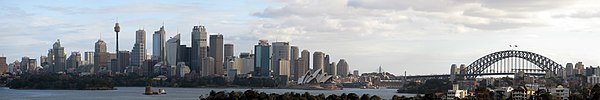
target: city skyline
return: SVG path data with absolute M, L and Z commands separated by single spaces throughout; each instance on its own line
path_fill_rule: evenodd
M 399 75 L 406 71 L 411 74 L 449 73 L 450 64 L 469 64 L 484 55 L 498 51 L 513 49 L 529 51 L 543 55 L 561 64 L 581 62 L 586 66 L 598 66 L 600 62 L 600 53 L 596 52 L 599 34 L 593 34 L 600 31 L 594 28 L 600 17 L 600 11 L 586 10 L 600 7 L 595 5 L 597 1 L 582 0 L 568 1 L 472 1 L 460 2 L 444 1 L 446 5 L 427 4 L 434 1 L 410 2 L 398 7 L 382 4 L 394 1 L 378 0 L 370 2 L 337 0 L 327 1 L 312 0 L 304 1 L 257 1 L 237 1 L 190 2 L 162 3 L 158 1 L 128 1 L 122 2 L 100 1 L 91 1 L 91 6 L 82 1 L 72 3 L 44 1 L 40 2 L 24 2 L 8 1 L 0 6 L 4 13 L 0 13 L 2 21 L 13 25 L 0 27 L 4 36 L 0 38 L 0 54 L 7 56 L 7 62 L 11 62 L 26 56 L 34 58 L 44 55 L 54 42 L 59 38 L 66 54 L 75 51 L 83 52 L 94 51 L 94 43 L 101 37 L 106 43 L 108 52 L 114 52 L 115 47 L 113 29 L 115 17 L 119 17 L 120 29 L 120 50 L 130 51 L 135 41 L 135 31 L 142 29 L 148 32 L 145 38 L 152 39 L 152 33 L 164 25 L 167 39 L 181 33 L 181 44 L 190 46 L 192 27 L 196 25 L 204 25 L 209 35 L 224 34 L 223 43 L 236 44 L 234 55 L 251 51 L 258 40 L 265 39 L 271 42 L 284 41 L 296 46 L 301 50 L 307 49 L 311 52 L 320 51 L 332 56 L 331 62 L 343 58 L 349 62 L 350 71 L 357 69 L 361 72 L 375 72 L 377 66 L 383 66 L 384 70 Z M 153 52 L 152 41 L 148 40 L 146 43 L 147 53 Z M 328 7 L 324 10 L 310 9 L 315 6 Z M 238 6 L 243 7 L 220 7 L 219 5 Z M 512 48 L 508 45 L 518 45 L 518 48 Z

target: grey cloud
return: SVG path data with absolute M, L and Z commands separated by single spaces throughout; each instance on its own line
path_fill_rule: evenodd
M 565 17 L 574 18 L 585 18 L 583 19 L 592 18 L 600 18 L 600 11 L 579 11 L 581 12 L 577 12 L 569 14 L 563 14 L 555 15 L 552 17 L 557 18 L 567 18 Z
M 574 3 L 578 1 L 579 0 L 481 0 L 481 3 L 483 7 L 495 9 L 499 9 L 509 11 L 516 11 L 520 12 L 525 11 L 539 11 L 555 9 L 567 6 Z

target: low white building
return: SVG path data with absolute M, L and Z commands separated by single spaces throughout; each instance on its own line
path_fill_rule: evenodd
M 453 89 L 452 90 L 448 90 L 446 95 L 446 99 L 449 100 L 454 100 L 456 98 L 460 99 L 465 98 L 468 94 L 467 95 L 467 90 L 461 90 L 460 91 L 459 86 L 458 84 L 454 84 L 453 87 Z
M 557 100 L 568 100 L 568 98 L 570 94 L 570 92 L 568 88 L 562 88 L 564 87 L 560 85 L 555 88 L 550 89 L 550 94 L 554 96 L 556 99 Z

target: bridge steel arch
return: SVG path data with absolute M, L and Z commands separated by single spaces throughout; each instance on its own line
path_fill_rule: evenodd
M 504 50 L 506 51 L 502 51 L 496 52 L 486 55 L 471 63 L 466 69 L 467 78 L 471 79 L 475 78 L 483 73 L 483 71 L 489 67 L 493 64 L 501 60 L 512 57 L 515 57 L 523 59 L 534 64 L 540 68 L 545 72 L 548 74 L 552 74 L 552 76 L 556 76 L 559 68 L 564 68 L 559 64 L 548 58 L 538 54 L 531 52 L 526 51 L 510 50 Z M 550 73 L 547 72 L 549 71 Z

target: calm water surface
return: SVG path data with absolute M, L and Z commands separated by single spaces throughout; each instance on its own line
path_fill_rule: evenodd
M 139 99 L 148 100 L 197 100 L 199 96 L 203 95 L 206 97 L 211 90 L 218 91 L 225 91 L 229 92 L 234 91 L 238 91 L 242 92 L 247 90 L 250 88 L 161 88 L 166 90 L 168 94 L 162 95 L 143 95 L 144 87 L 117 87 L 116 86 L 117 90 L 20 90 L 10 89 L 6 87 L 0 87 L 0 100 L 38 100 L 42 99 L 47 100 L 96 100 L 100 99 L 107 100 L 141 100 Z M 286 89 L 253 89 L 260 92 L 283 94 L 281 93 L 290 92 L 301 93 L 308 92 L 312 95 L 323 94 L 327 95 L 331 94 L 335 94 L 339 95 L 343 93 L 356 93 L 360 95 L 365 94 L 377 95 L 385 99 L 390 99 L 394 95 L 414 96 L 414 94 L 407 94 L 395 93 L 397 89 L 366 89 L 348 88 L 344 88 L 344 90 L 308 90 Z M 155 91 L 159 88 L 155 87 Z

